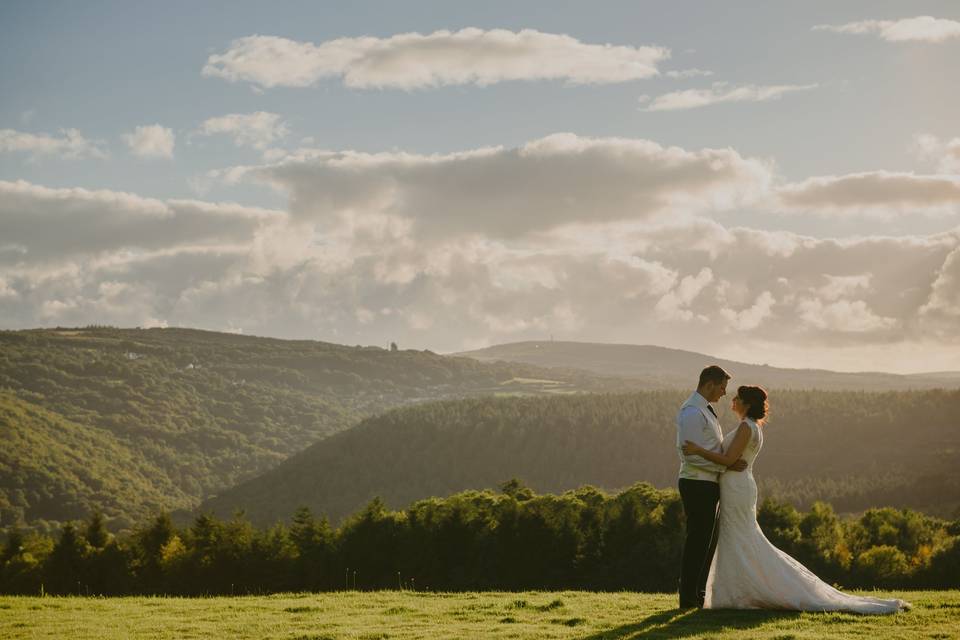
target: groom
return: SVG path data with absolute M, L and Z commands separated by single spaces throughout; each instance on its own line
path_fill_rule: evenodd
M 697 389 L 682 406 L 677 417 L 677 449 L 680 455 L 679 490 L 686 519 L 686 537 L 683 550 L 679 594 L 679 608 L 703 607 L 706 583 L 717 540 L 717 510 L 720 496 L 718 478 L 728 468 L 694 455 L 684 455 L 681 448 L 685 440 L 690 440 L 709 450 L 720 452 L 723 436 L 716 412 L 711 405 L 725 395 L 727 383 L 731 376 L 718 365 L 710 365 L 701 372 Z M 728 469 L 741 472 L 747 466 L 742 457 Z

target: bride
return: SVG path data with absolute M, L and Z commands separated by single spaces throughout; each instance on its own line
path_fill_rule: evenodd
M 763 426 L 768 408 L 767 393 L 758 386 L 740 386 L 731 407 L 741 420 L 740 426 L 723 437 L 723 454 L 709 451 L 688 440 L 683 445 L 684 454 L 701 456 L 715 463 L 729 466 L 741 457 L 747 462 L 747 469 L 741 473 L 724 473 L 720 475 L 719 535 L 715 554 L 707 580 L 704 608 L 755 609 L 778 609 L 808 611 L 843 611 L 867 614 L 891 613 L 911 608 L 904 600 L 853 596 L 839 591 L 822 581 L 792 557 L 773 546 L 765 537 L 756 521 L 757 486 L 752 473 L 753 464 L 764 440 Z

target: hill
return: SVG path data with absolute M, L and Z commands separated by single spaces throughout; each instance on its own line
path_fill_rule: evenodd
M 326 436 L 346 428 L 366 416 L 408 403 L 481 394 L 547 394 L 625 387 L 623 382 L 584 373 L 563 374 L 516 363 L 487 364 L 420 351 L 345 346 L 315 341 L 282 340 L 187 329 L 125 329 L 90 327 L 81 329 L 0 331 L 0 525 L 38 525 L 87 516 L 94 509 L 103 509 L 114 529 L 127 527 L 159 509 L 191 509 L 207 496 L 261 473 Z
M 560 369 L 578 369 L 606 375 L 635 379 L 646 388 L 688 388 L 695 383 L 695 376 L 706 364 L 717 363 L 732 374 L 736 384 L 760 384 L 768 388 L 799 389 L 865 390 L 872 391 L 960 387 L 960 372 L 941 372 L 906 375 L 877 372 L 847 373 L 816 369 L 789 369 L 732 361 L 694 352 L 647 345 L 541 341 L 509 343 L 456 354 L 485 362 L 513 362 Z
M 54 512 L 64 519 L 82 519 L 97 508 L 116 513 L 125 511 L 132 505 L 141 505 L 146 513 L 159 508 L 170 500 L 184 502 L 186 496 L 157 466 L 121 440 L 102 430 L 83 426 L 36 405 L 21 400 L 9 392 L 0 392 L 0 423 L 4 430 L 4 453 L 0 457 L 0 510 L 8 514 L 25 505 L 37 513 Z
M 204 503 L 200 509 L 226 517 L 239 508 L 261 525 L 287 517 L 301 505 L 337 521 L 379 494 L 393 509 L 428 496 L 442 496 L 470 488 L 494 487 L 512 477 L 519 477 L 536 491 L 558 493 L 587 483 L 611 491 L 644 480 L 658 487 L 674 486 L 679 463 L 675 449 L 674 417 L 685 391 L 648 391 L 626 394 L 588 394 L 548 398 L 480 398 L 430 403 L 398 409 L 367 419 L 351 429 L 322 440 L 273 469 Z M 873 506 L 911 507 L 937 515 L 956 515 L 960 504 L 960 479 L 954 462 L 960 449 L 960 391 L 870 392 L 783 391 L 772 395 L 773 413 L 763 451 L 755 467 L 763 496 L 783 498 L 804 509 L 817 499 L 829 501 L 841 511 L 850 512 Z M 730 411 L 720 406 L 725 431 L 736 426 Z

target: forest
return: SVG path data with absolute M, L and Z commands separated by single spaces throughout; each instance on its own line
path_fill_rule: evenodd
M 54 534 L 63 522 L 86 519 L 100 511 L 112 533 L 128 530 L 162 510 L 181 525 L 203 511 L 227 519 L 239 508 L 259 527 L 287 518 L 302 504 L 336 525 L 378 494 L 390 509 L 424 498 L 493 485 L 507 477 L 520 477 L 537 491 L 558 493 L 588 484 L 613 492 L 643 480 L 659 488 L 674 487 L 678 463 L 674 446 L 674 414 L 689 390 L 637 390 L 630 380 L 508 363 L 487 363 L 419 351 L 273 339 L 185 329 L 90 328 L 0 332 L 0 528 L 16 527 Z M 871 391 L 773 390 L 766 443 L 756 468 L 762 494 L 807 510 L 819 499 L 846 515 L 878 506 L 915 509 L 934 516 L 958 517 L 960 480 L 952 461 L 960 448 L 960 390 Z M 736 427 L 724 400 L 719 406 L 725 430 Z
M 675 591 L 684 530 L 682 508 L 677 492 L 638 483 L 614 495 L 588 485 L 557 495 L 539 495 L 516 478 L 502 483 L 498 490 L 466 491 L 448 497 L 421 500 L 392 512 L 376 497 L 337 527 L 303 507 L 295 511 L 290 522 L 257 529 L 239 512 L 226 521 L 204 513 L 180 528 L 163 512 L 119 538 L 108 532 L 100 513 L 83 522 L 66 524 L 57 537 L 36 533 L 10 532 L 0 551 L 0 594 L 35 594 L 126 595 L 130 594 L 231 595 L 300 591 L 403 589 L 423 591 L 516 590 Z M 758 510 L 758 520 L 767 538 L 827 581 L 848 588 L 960 588 L 960 520 L 946 521 L 910 510 L 870 509 L 857 518 L 840 518 L 829 504 L 818 502 L 802 513 L 788 504 L 767 499 Z
M 128 527 L 160 509 L 187 510 L 196 507 L 204 498 L 261 473 L 326 436 L 349 427 L 362 418 L 407 403 L 491 393 L 539 393 L 626 388 L 624 382 L 588 374 L 552 372 L 548 381 L 541 370 L 524 364 L 488 364 L 421 351 L 274 339 L 186 329 L 125 329 L 90 327 L 77 329 L 0 331 L 0 528 L 14 524 L 54 531 L 61 521 L 87 517 L 100 509 L 115 530 Z
M 351 429 L 326 438 L 269 471 L 206 502 L 201 508 L 225 518 L 242 508 L 255 523 L 264 525 L 286 517 L 302 504 L 336 523 L 378 494 L 393 509 L 417 500 L 495 484 L 505 477 L 519 477 L 537 491 L 558 493 L 587 484 L 614 491 L 643 480 L 661 488 L 675 487 L 679 460 L 675 445 L 675 416 L 688 391 L 642 391 L 630 393 L 580 394 L 557 397 L 486 397 L 423 403 L 400 408 L 366 419 Z M 877 506 L 907 507 L 950 518 L 960 517 L 960 478 L 955 465 L 960 448 L 960 390 L 938 390 L 882 392 L 771 390 L 771 416 L 765 428 L 765 443 L 754 467 L 761 494 L 807 510 L 817 500 L 829 502 L 841 513 L 853 513 Z M 737 426 L 726 399 L 718 403 L 725 432 Z

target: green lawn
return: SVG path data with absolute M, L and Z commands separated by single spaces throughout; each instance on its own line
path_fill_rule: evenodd
M 115 598 L 49 597 L 0 597 L 0 638 L 168 638 L 172 639 L 207 638 L 293 639 L 480 638 L 583 638 L 587 639 L 694 638 L 736 639 L 905 638 L 960 638 L 960 590 L 901 592 L 894 594 L 915 604 L 913 611 L 887 616 L 739 611 L 677 611 L 675 595 L 661 594 L 577 592 L 524 592 L 436 593 L 397 591 L 290 594 L 256 597 L 187 598 L 147 597 Z

